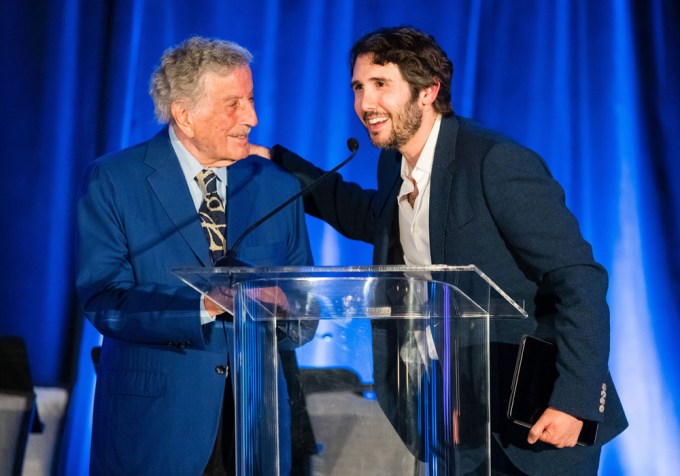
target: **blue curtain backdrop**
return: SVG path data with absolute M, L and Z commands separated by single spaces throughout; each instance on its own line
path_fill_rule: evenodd
M 363 143 L 358 157 L 344 169 L 346 177 L 373 187 L 377 156 L 353 112 L 346 55 L 353 41 L 370 29 L 407 23 L 433 34 L 454 61 L 453 100 L 456 111 L 502 131 L 542 154 L 567 192 L 567 198 L 598 258 L 610 272 L 609 302 L 613 313 L 611 367 L 632 426 L 604 451 L 601 474 L 671 475 L 680 467 L 680 396 L 680 361 L 676 349 L 680 325 L 680 163 L 680 7 L 677 0 L 413 0 L 251 0 L 247 2 L 180 0 L 11 0 L 0 3 L 3 74 L 1 92 L 3 116 L 1 131 L 4 171 L 0 176 L 1 221 L 3 228 L 0 335 L 21 335 L 27 342 L 35 383 L 70 387 L 73 391 L 59 468 L 64 475 L 87 474 L 91 403 L 94 375 L 89 353 L 99 336 L 79 314 L 73 293 L 74 201 L 84 165 L 97 156 L 144 140 L 157 131 L 147 81 L 164 49 L 193 34 L 232 39 L 255 53 L 254 73 L 259 124 L 252 139 L 263 144 L 283 143 L 322 166 L 332 166 L 346 157 L 345 138 L 355 136 Z M 316 262 L 325 265 L 370 264 L 370 247 L 346 240 L 312 218 L 309 223 Z

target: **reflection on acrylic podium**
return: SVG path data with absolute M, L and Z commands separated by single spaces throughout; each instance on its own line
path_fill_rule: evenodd
M 489 355 L 489 318 L 525 318 L 527 313 L 474 266 L 455 267 L 438 265 L 425 267 L 385 266 L 365 267 L 207 268 L 175 270 L 177 275 L 188 284 L 229 311 L 233 301 L 235 362 L 232 362 L 236 407 L 237 475 L 277 475 L 288 472 L 282 465 L 313 475 L 379 474 L 401 475 L 426 474 L 435 475 L 490 474 Z M 279 395 L 282 364 L 286 375 L 289 400 L 282 404 Z M 290 414 L 290 425 L 283 423 L 282 413 Z

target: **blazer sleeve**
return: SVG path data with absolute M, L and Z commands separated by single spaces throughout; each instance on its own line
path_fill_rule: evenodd
M 80 304 L 88 318 L 102 335 L 120 340 L 145 344 L 170 345 L 176 344 L 205 348 L 205 341 L 199 315 L 201 297 L 194 290 L 184 285 L 177 279 L 177 286 L 168 284 L 174 278 L 171 273 L 172 263 L 172 253 L 148 252 L 158 254 L 156 258 L 158 278 L 154 281 L 139 278 L 141 270 L 133 261 L 129 247 L 126 227 L 130 227 L 129 220 L 124 219 L 118 191 L 127 190 L 110 170 L 99 167 L 95 164 L 91 168 L 77 207 L 78 240 L 77 253 L 77 288 Z M 143 223 L 144 217 L 135 217 L 140 221 L 136 226 L 154 226 L 150 223 Z
M 557 369 L 559 374 L 551 397 L 550 406 L 580 418 L 596 421 L 603 420 L 599 401 L 600 389 L 607 378 L 609 349 L 609 311 L 606 301 L 608 278 L 605 269 L 594 260 L 591 247 L 582 236 L 576 219 L 565 205 L 564 193 L 560 185 L 554 180 L 542 159 L 528 149 L 512 143 L 503 143 L 493 147 L 485 157 L 482 168 L 483 188 L 490 212 L 505 242 L 521 267 L 538 286 L 538 299 L 546 298 L 555 303 L 553 312 L 557 349 Z M 553 316 L 536 316 L 537 320 Z
M 304 208 L 307 213 L 328 223 L 344 236 L 350 238 L 373 244 L 376 236 L 376 227 L 379 210 L 376 190 L 364 189 L 356 183 L 346 182 L 339 173 L 332 173 L 306 193 L 304 199 Z M 323 175 L 323 171 L 301 157 L 280 145 L 272 147 L 272 160 L 296 177 L 303 188 Z

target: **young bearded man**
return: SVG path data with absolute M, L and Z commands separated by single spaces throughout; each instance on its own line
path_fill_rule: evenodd
M 609 310 L 606 302 L 607 272 L 594 260 L 590 245 L 582 238 L 577 221 L 565 205 L 564 191 L 551 175 L 544 161 L 535 153 L 504 136 L 454 114 L 451 102 L 452 63 L 433 37 L 408 27 L 379 29 L 364 36 L 351 48 L 350 59 L 355 112 L 366 128 L 372 144 L 380 149 L 377 190 L 366 190 L 334 173 L 305 197 L 305 211 L 329 223 L 345 236 L 374 244 L 373 264 L 445 265 L 476 265 L 517 302 L 524 303 L 530 318 L 522 320 L 491 320 L 491 465 L 493 474 L 597 475 L 601 446 L 625 429 L 628 424 L 608 370 L 609 342 Z M 529 431 L 509 421 L 506 415 L 518 343 L 524 334 L 540 336 L 557 344 L 557 377 L 548 407 Z M 324 172 L 281 146 L 273 147 L 270 158 L 292 173 L 306 186 Z M 390 406 L 388 395 L 398 383 L 392 382 L 376 389 L 379 402 L 406 444 L 417 423 Z M 597 438 L 593 446 L 576 446 L 584 421 L 599 424 Z M 391 373 L 383 367 L 399 363 L 374 361 L 374 372 Z M 420 448 L 408 446 L 416 454 Z M 258 149 L 265 156 L 271 152 Z

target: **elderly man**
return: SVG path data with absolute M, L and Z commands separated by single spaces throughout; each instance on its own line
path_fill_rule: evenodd
M 230 363 L 233 359 L 231 323 L 216 317 L 222 310 L 179 281 L 171 272 L 178 267 L 211 267 L 242 232 L 262 216 L 299 190 L 298 182 L 271 162 L 249 155 L 249 132 L 257 125 L 249 51 L 233 43 L 194 37 L 165 52 L 151 80 L 151 94 L 159 121 L 168 125 L 149 141 L 98 159 L 92 164 L 78 208 L 78 293 L 87 317 L 104 337 L 96 387 L 91 458 L 91 474 L 197 475 L 234 473 L 234 434 Z M 256 265 L 312 265 L 302 203 L 296 202 L 248 235 L 238 250 L 242 259 Z M 280 428 L 290 428 L 290 415 L 284 378 L 280 378 Z M 290 440 L 283 438 L 280 449 L 282 473 L 290 467 Z

